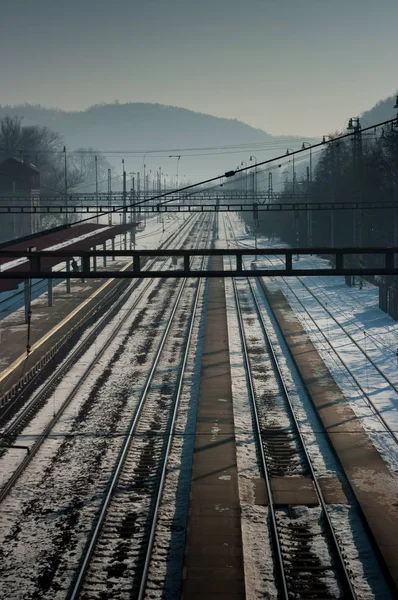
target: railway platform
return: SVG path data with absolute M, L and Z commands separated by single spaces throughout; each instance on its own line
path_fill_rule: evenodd
M 57 343 L 94 309 L 97 304 L 118 284 L 116 280 L 97 280 L 93 279 L 85 282 L 79 280 L 71 282 L 71 293 L 67 292 L 66 283 L 62 282 L 53 288 L 53 306 L 48 306 L 46 293 L 31 301 L 31 314 L 30 333 L 28 339 L 28 326 L 25 322 L 25 309 L 22 307 L 0 321 L 0 396 L 3 405 L 7 403 L 8 398 L 3 398 L 5 394 L 34 368 Z M 122 268 L 125 262 L 121 261 L 115 261 L 115 268 Z M 29 338 L 30 352 L 26 352 Z
M 190 497 L 181 598 L 185 600 L 195 600 L 200 598 L 237 600 L 245 598 L 245 594 L 240 507 L 238 489 L 235 438 L 228 341 L 224 280 L 215 278 L 209 281 L 208 299 L 201 373 L 191 482 Z M 222 257 L 214 257 L 212 268 L 222 269 Z
M 349 481 L 375 543 L 378 553 L 382 557 L 390 578 L 398 592 L 398 511 L 397 507 L 398 483 L 369 438 L 361 423 L 334 380 L 322 359 L 298 320 L 283 293 L 279 290 L 273 290 L 260 280 L 265 293 L 288 345 L 293 360 L 300 374 L 311 400 L 324 427 L 329 440 L 337 455 Z

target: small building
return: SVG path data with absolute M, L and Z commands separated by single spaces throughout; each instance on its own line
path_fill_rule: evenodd
M 10 206 L 14 210 L 21 206 L 25 206 L 28 204 L 27 199 L 29 199 L 31 207 L 38 206 L 40 197 L 40 171 L 30 162 L 28 156 L 21 160 L 13 157 L 9 157 L 0 164 L 0 211 L 1 215 L 0 228 L 0 241 L 17 238 L 40 231 L 40 215 L 37 213 L 17 213 L 7 214 L 4 207 Z

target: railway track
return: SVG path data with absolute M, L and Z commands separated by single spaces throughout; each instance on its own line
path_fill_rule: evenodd
M 0 426 L 3 426 L 12 415 L 23 406 L 30 393 L 44 382 L 55 381 L 56 375 L 65 373 L 71 364 L 76 361 L 79 356 L 81 338 L 91 325 L 93 329 L 88 331 L 88 336 L 82 340 L 84 349 L 90 341 L 94 340 L 97 334 L 111 318 L 115 316 L 132 289 L 142 285 L 140 281 L 126 281 L 120 282 L 103 297 L 99 306 L 96 302 L 91 310 L 86 314 L 59 340 L 53 346 L 44 356 L 40 357 L 27 373 L 24 371 L 17 382 L 12 384 L 10 388 L 1 391 L 0 404 Z M 180 230 L 172 233 L 165 241 L 163 247 L 167 247 L 177 239 L 196 219 L 184 222 Z M 69 355 L 65 363 L 58 364 L 65 355 Z M 133 263 L 128 263 L 124 268 L 128 268 Z M 101 318 L 101 311 L 105 313 Z
M 149 296 L 115 343 L 112 350 L 102 362 L 103 370 L 98 378 L 98 370 L 81 389 L 82 400 L 77 397 L 32 464 L 4 501 L 3 508 L 0 553 L 2 572 L 10 577 L 8 585 L 3 578 L 0 591 L 16 597 L 35 591 L 36 597 L 67 597 L 83 548 L 84 541 L 92 532 L 93 524 L 97 521 L 103 498 L 109 488 L 110 477 L 133 415 L 137 414 L 138 400 L 166 319 L 171 311 L 179 287 L 171 280 L 158 281 Z M 143 471 L 150 468 L 155 457 L 150 450 L 151 438 L 158 424 L 158 418 L 167 412 L 163 405 L 170 400 L 164 396 L 172 395 L 172 378 L 176 377 L 181 362 L 180 349 L 186 340 L 186 324 L 192 309 L 192 304 L 196 283 L 189 279 L 164 348 L 165 355 L 157 371 L 155 385 L 148 393 L 148 402 L 152 401 L 152 410 L 141 412 L 153 420 L 148 424 L 149 434 L 145 439 L 142 431 L 133 439 L 142 445 L 142 456 L 134 466 L 145 487 Z M 201 226 L 194 235 L 189 235 L 189 243 L 196 245 L 207 225 L 200 218 Z M 31 561 L 17 550 L 21 547 L 31 547 L 35 558 Z M 182 406 L 186 401 L 186 392 L 192 381 L 189 374 L 184 384 Z M 124 481 L 122 497 L 132 483 Z M 162 295 L 157 298 L 156 290 L 160 284 L 163 290 Z M 116 580 L 111 569 L 106 575 L 112 581 Z M 33 552 L 34 543 L 39 537 L 42 541 Z M 164 508 L 162 504 L 159 518 L 164 519 Z M 159 547 L 158 531 L 156 532 L 155 547 Z M 162 435 L 162 440 L 166 443 L 170 436 Z M 98 573 L 105 572 L 100 566 Z M 159 535 L 163 536 L 164 525 Z M 19 508 L 14 511 L 15 502 Z
M 98 350 L 84 370 L 78 382 L 67 396 L 53 416 L 46 425 L 30 447 L 29 452 L 23 459 L 0 490 L 0 504 L 5 499 L 22 474 L 31 462 L 80 389 L 81 385 L 85 382 L 95 366 L 117 337 L 127 321 L 153 283 L 153 281 L 137 280 L 141 285 L 136 282 L 131 283 L 120 297 L 120 301 L 103 316 L 82 343 L 72 352 L 61 366 L 38 391 L 2 432 L 2 438 L 11 444 L 16 440 L 23 430 L 45 404 L 54 389 L 59 382 L 68 372 L 72 366 L 94 342 L 108 323 L 128 300 L 133 290 L 140 287 L 138 296 L 133 300 L 121 319 L 117 321 L 113 330 L 104 342 L 103 346 Z M 175 240 L 176 236 L 172 235 L 167 243 L 171 243 Z M 1 451 L 5 452 L 7 448 L 5 446 Z M 146 282 L 143 286 L 141 282 Z
M 156 528 L 157 519 L 166 475 L 168 458 L 172 444 L 174 427 L 176 423 L 193 328 L 203 283 L 185 279 L 182 283 L 169 321 L 162 337 L 135 412 L 119 455 L 96 523 L 82 557 L 81 565 L 67 599 L 72 600 L 109 596 L 120 597 L 144 598 Z M 180 337 L 181 324 L 189 318 L 185 336 Z M 164 365 L 165 356 L 168 363 L 166 369 Z M 169 357 L 171 352 L 174 356 L 172 362 Z M 207 260 L 204 256 L 200 262 Z
M 383 428 L 395 444 L 398 444 L 398 437 L 396 433 L 378 408 L 375 401 L 371 397 L 363 382 L 356 374 L 343 358 L 342 350 L 335 347 L 325 331 L 318 323 L 306 305 L 286 278 L 281 277 L 281 279 L 302 309 L 310 322 L 313 329 L 317 334 L 323 340 L 330 352 L 332 352 L 340 369 L 347 373 L 360 391 L 362 398 L 373 415 L 379 422 Z M 392 392 L 398 396 L 398 387 L 383 371 L 376 362 L 348 330 L 347 327 L 340 323 L 332 311 L 310 288 L 300 276 L 296 278 L 311 297 L 322 309 L 327 316 L 339 329 L 352 346 L 361 354 L 365 363 L 365 368 L 373 369 L 374 375 L 382 379 L 381 388 L 385 388 L 385 383 Z M 345 343 L 343 351 L 347 352 L 347 346 Z M 368 377 L 372 374 L 367 372 Z
M 373 417 L 375 417 L 394 445 L 398 445 L 398 436 L 396 432 L 396 428 L 392 427 L 377 406 L 376 402 L 366 388 L 364 383 L 344 359 L 344 353 L 347 353 L 347 345 L 340 344 L 340 349 L 336 348 L 330 340 L 325 330 L 320 326 L 287 278 L 281 276 L 280 278 L 302 309 L 310 323 L 313 330 L 334 356 L 336 365 L 342 373 L 348 376 L 353 388 L 356 387 L 359 391 L 363 401 Z M 373 392 L 378 387 L 386 393 L 385 384 L 394 395 L 398 395 L 398 387 L 369 354 L 368 350 L 348 331 L 348 327 L 342 324 L 323 301 L 311 289 L 304 281 L 302 277 L 296 277 L 305 290 L 324 312 L 327 316 L 339 329 L 353 347 L 362 355 L 366 372 L 368 378 L 374 375 L 381 378 L 380 384 L 373 386 Z M 366 347 L 366 339 L 372 340 L 372 336 L 366 334 L 365 330 L 360 325 L 354 324 L 358 331 L 364 335 L 364 343 Z M 226 226 L 235 241 L 236 245 L 240 245 L 235 236 L 230 221 Z M 263 255 L 262 259 L 273 265 L 272 259 Z M 279 256 L 274 258 L 284 264 L 284 262 Z M 378 352 L 381 350 L 373 340 Z
M 296 418 L 293 406 L 271 342 L 250 280 L 234 280 L 234 290 L 250 396 L 252 404 L 255 427 L 269 502 L 273 535 L 284 598 L 317 598 L 322 599 L 357 598 L 330 519 L 326 503 Z M 275 503 L 272 485 L 272 477 L 301 476 L 313 482 L 319 505 L 305 510 L 283 508 Z M 251 330 L 262 331 L 261 342 L 264 352 L 247 337 L 248 320 L 253 318 L 256 313 L 256 325 L 250 325 Z M 253 379 L 252 373 L 262 369 L 267 373 L 267 384 L 261 387 Z
M 322 490 L 297 419 L 290 395 L 272 343 L 269 336 L 252 283 L 249 278 L 233 278 L 232 281 L 249 396 L 252 410 L 252 421 L 268 498 L 271 528 L 277 574 L 280 584 L 281 598 L 314 599 L 358 598 L 334 530 Z M 318 506 L 304 507 L 287 507 L 276 504 L 272 482 L 273 478 L 295 476 L 312 481 L 318 502 Z M 231 224 L 228 229 L 233 234 Z

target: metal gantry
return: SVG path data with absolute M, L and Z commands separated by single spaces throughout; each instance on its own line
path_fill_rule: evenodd
M 249 196 L 244 200 L 240 197 L 233 197 L 230 202 L 223 202 L 219 199 L 203 202 L 194 202 L 191 197 L 189 202 L 180 203 L 173 201 L 148 205 L 135 203 L 127 206 L 119 197 L 115 195 L 99 201 L 98 209 L 93 200 L 89 198 L 82 199 L 79 203 L 70 201 L 66 204 L 60 204 L 59 197 L 54 204 L 46 199 L 46 203 L 30 202 L 22 200 L 5 203 L 0 200 L 0 214 L 87 214 L 113 214 L 134 213 L 138 214 L 149 213 L 194 213 L 217 212 L 264 212 L 268 213 L 318 211 L 335 211 L 394 210 L 398 209 L 398 201 L 360 201 L 338 202 L 310 202 L 308 195 L 300 195 L 297 199 L 291 195 L 285 197 L 284 202 L 265 202 L 263 196 L 256 198 Z
M 347 275 L 398 275 L 395 256 L 398 252 L 398 247 L 342 248 L 321 247 L 313 248 L 268 248 L 181 249 L 163 250 L 158 249 L 97 251 L 67 250 L 38 251 L 0 250 L 0 259 L 2 268 L 0 279 L 12 279 L 20 280 L 32 278 L 44 279 L 63 278 L 91 278 L 95 279 L 118 278 L 135 278 L 152 277 L 159 278 L 248 276 L 253 274 L 253 270 L 245 267 L 243 257 L 261 257 L 278 256 L 282 265 L 268 268 L 261 266 L 254 272 L 258 276 L 269 276 L 278 277 L 283 276 L 320 275 L 324 276 Z M 229 271 L 216 271 L 208 267 L 198 270 L 191 268 L 191 258 L 197 256 L 223 256 L 232 258 L 233 269 Z M 132 259 L 132 268 L 121 271 L 108 269 L 94 270 L 90 267 L 91 260 L 99 257 L 113 259 L 118 256 Z M 143 258 L 154 257 L 176 257 L 176 266 L 169 270 L 142 270 Z M 328 266 L 306 268 L 296 259 L 309 255 L 320 255 L 330 260 Z M 80 258 L 80 269 L 51 271 L 52 267 L 69 260 Z M 375 257 L 375 266 L 362 267 L 359 263 L 354 265 L 353 257 L 368 255 Z M 7 269 L 7 264 L 4 259 L 26 259 L 14 267 Z

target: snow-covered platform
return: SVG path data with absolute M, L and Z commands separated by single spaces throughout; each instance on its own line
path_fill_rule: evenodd
M 4 395 L 33 369 L 53 347 L 83 319 L 87 317 L 89 313 L 118 283 L 111 280 L 93 280 L 83 283 L 81 281 L 71 282 L 71 292 L 67 292 L 65 282 L 53 288 L 53 306 L 48 306 L 46 293 L 31 302 L 31 317 L 30 330 L 28 339 L 28 326 L 25 322 L 25 309 L 21 308 L 0 321 L 0 399 L 3 399 L 2 404 L 6 404 L 8 400 Z M 114 268 L 122 268 L 122 263 L 117 262 Z M 29 338 L 30 354 L 26 352 Z
M 240 507 L 238 490 L 234 421 L 233 413 L 224 280 L 212 279 L 209 283 L 209 288 L 197 417 L 187 532 L 182 590 L 182 597 L 187 600 L 199 598 L 214 599 L 245 599 Z M 222 269 L 222 257 L 213 258 L 213 268 Z
M 397 507 L 398 483 L 365 431 L 361 421 L 352 409 L 331 375 L 325 364 L 298 320 L 282 292 L 269 289 L 262 283 L 265 292 L 284 335 L 294 361 L 325 429 L 328 437 L 344 469 L 377 546 L 398 591 L 398 512 Z

